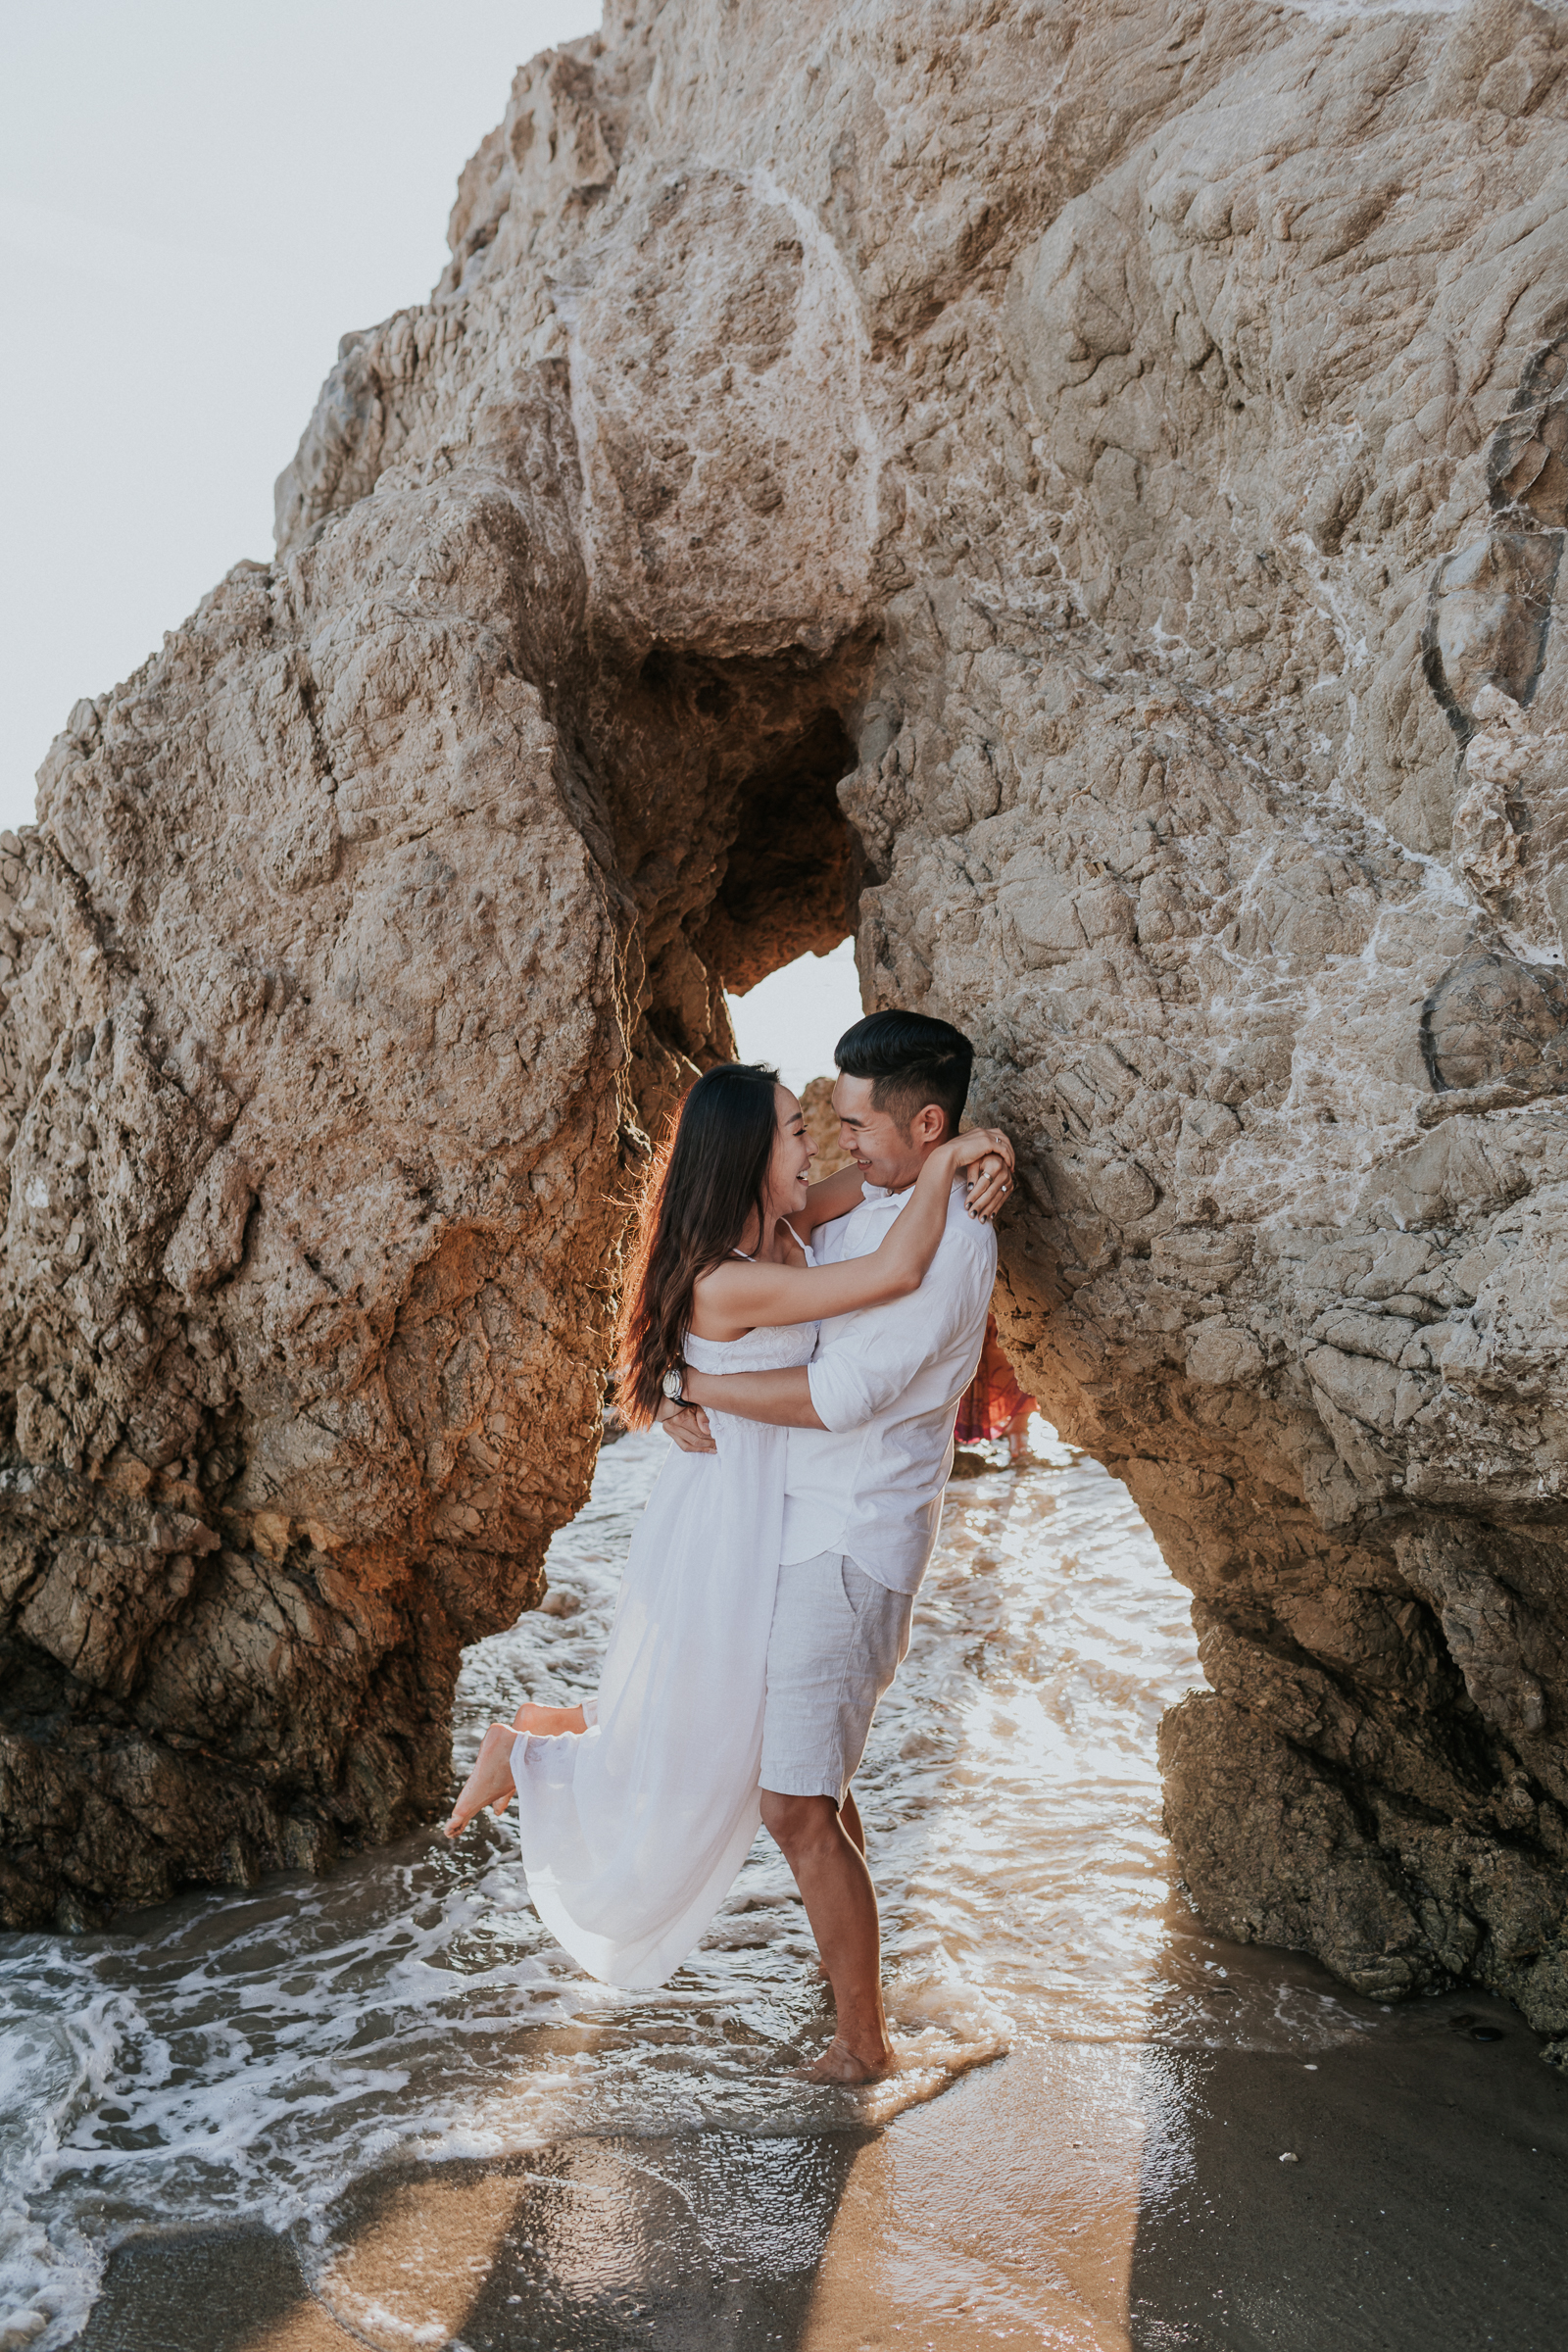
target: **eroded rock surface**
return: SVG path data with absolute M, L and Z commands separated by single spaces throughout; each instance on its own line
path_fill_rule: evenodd
M 1170 1825 L 1194 1899 L 1224 1930 L 1302 1945 L 1384 1996 L 1470 1971 L 1568 2029 L 1568 1594 L 1564 1585 L 1568 653 L 1554 621 L 1568 485 L 1568 12 L 1511 1 L 1378 12 L 1249 5 L 682 5 L 610 10 L 604 36 L 534 61 L 459 186 L 451 267 L 429 304 L 348 339 L 279 493 L 277 561 L 238 567 L 134 681 L 76 710 L 44 768 L 38 828 L 9 858 L 7 1352 L 16 1402 L 0 1574 L 9 1626 L 3 1790 L 13 1920 L 376 1836 L 434 1800 L 456 1649 L 536 1594 L 541 1550 L 588 1477 L 625 1179 L 690 1068 L 728 1044 L 720 994 L 857 925 L 865 995 L 961 1020 L 981 1048 L 976 1106 L 1019 1138 L 1022 1188 L 1004 1231 L 1004 1340 L 1057 1424 L 1126 1477 L 1195 1602 L 1210 1685 L 1165 1726 Z

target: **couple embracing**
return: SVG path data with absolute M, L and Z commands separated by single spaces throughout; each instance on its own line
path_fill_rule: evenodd
M 956 1405 L 979 1361 L 997 1264 L 991 1218 L 1010 1190 L 1011 1147 L 995 1130 L 958 1134 L 972 1064 L 971 1043 L 947 1022 L 891 1010 L 861 1019 L 839 1041 L 834 1104 L 852 1166 L 810 1184 L 811 1148 L 798 1100 L 762 1065 L 720 1064 L 693 1085 L 646 1199 L 622 1317 L 618 1397 L 633 1427 L 660 1423 L 674 1441 L 631 1546 L 597 1694 L 580 1707 L 521 1706 L 513 1725 L 492 1725 L 447 1828 L 454 1837 L 488 1803 L 501 1812 L 516 1793 L 526 1884 L 541 1920 L 592 1976 L 621 1987 L 662 1984 L 701 1938 L 763 1823 L 791 1866 L 837 2003 L 837 2034 L 810 2073 L 822 2082 L 862 2082 L 893 2065 L 881 1991 L 878 1913 L 852 1786 L 878 1703 L 907 1649 L 913 1600 L 937 1538 Z

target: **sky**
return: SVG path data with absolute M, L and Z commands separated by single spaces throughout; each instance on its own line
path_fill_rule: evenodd
M 798 1094 L 813 1076 L 834 1074 L 833 1048 L 846 1029 L 862 1014 L 852 941 L 846 940 L 826 957 L 808 956 L 768 976 L 742 997 L 727 1000 L 741 1058 L 772 1062 L 784 1083 Z

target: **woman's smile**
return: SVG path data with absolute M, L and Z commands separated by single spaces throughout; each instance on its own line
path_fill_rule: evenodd
M 786 1217 L 800 1214 L 807 1206 L 815 1148 L 807 1129 L 798 1100 L 786 1087 L 775 1085 L 777 1127 L 771 1181 L 779 1207 L 777 1213 Z M 789 1168 L 789 1158 L 798 1152 L 797 1168 Z

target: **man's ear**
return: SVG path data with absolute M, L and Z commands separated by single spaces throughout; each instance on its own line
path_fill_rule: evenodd
M 946 1113 L 939 1105 L 927 1104 L 916 1113 L 910 1125 L 911 1143 L 921 1147 L 937 1144 L 945 1140 L 947 1124 Z

